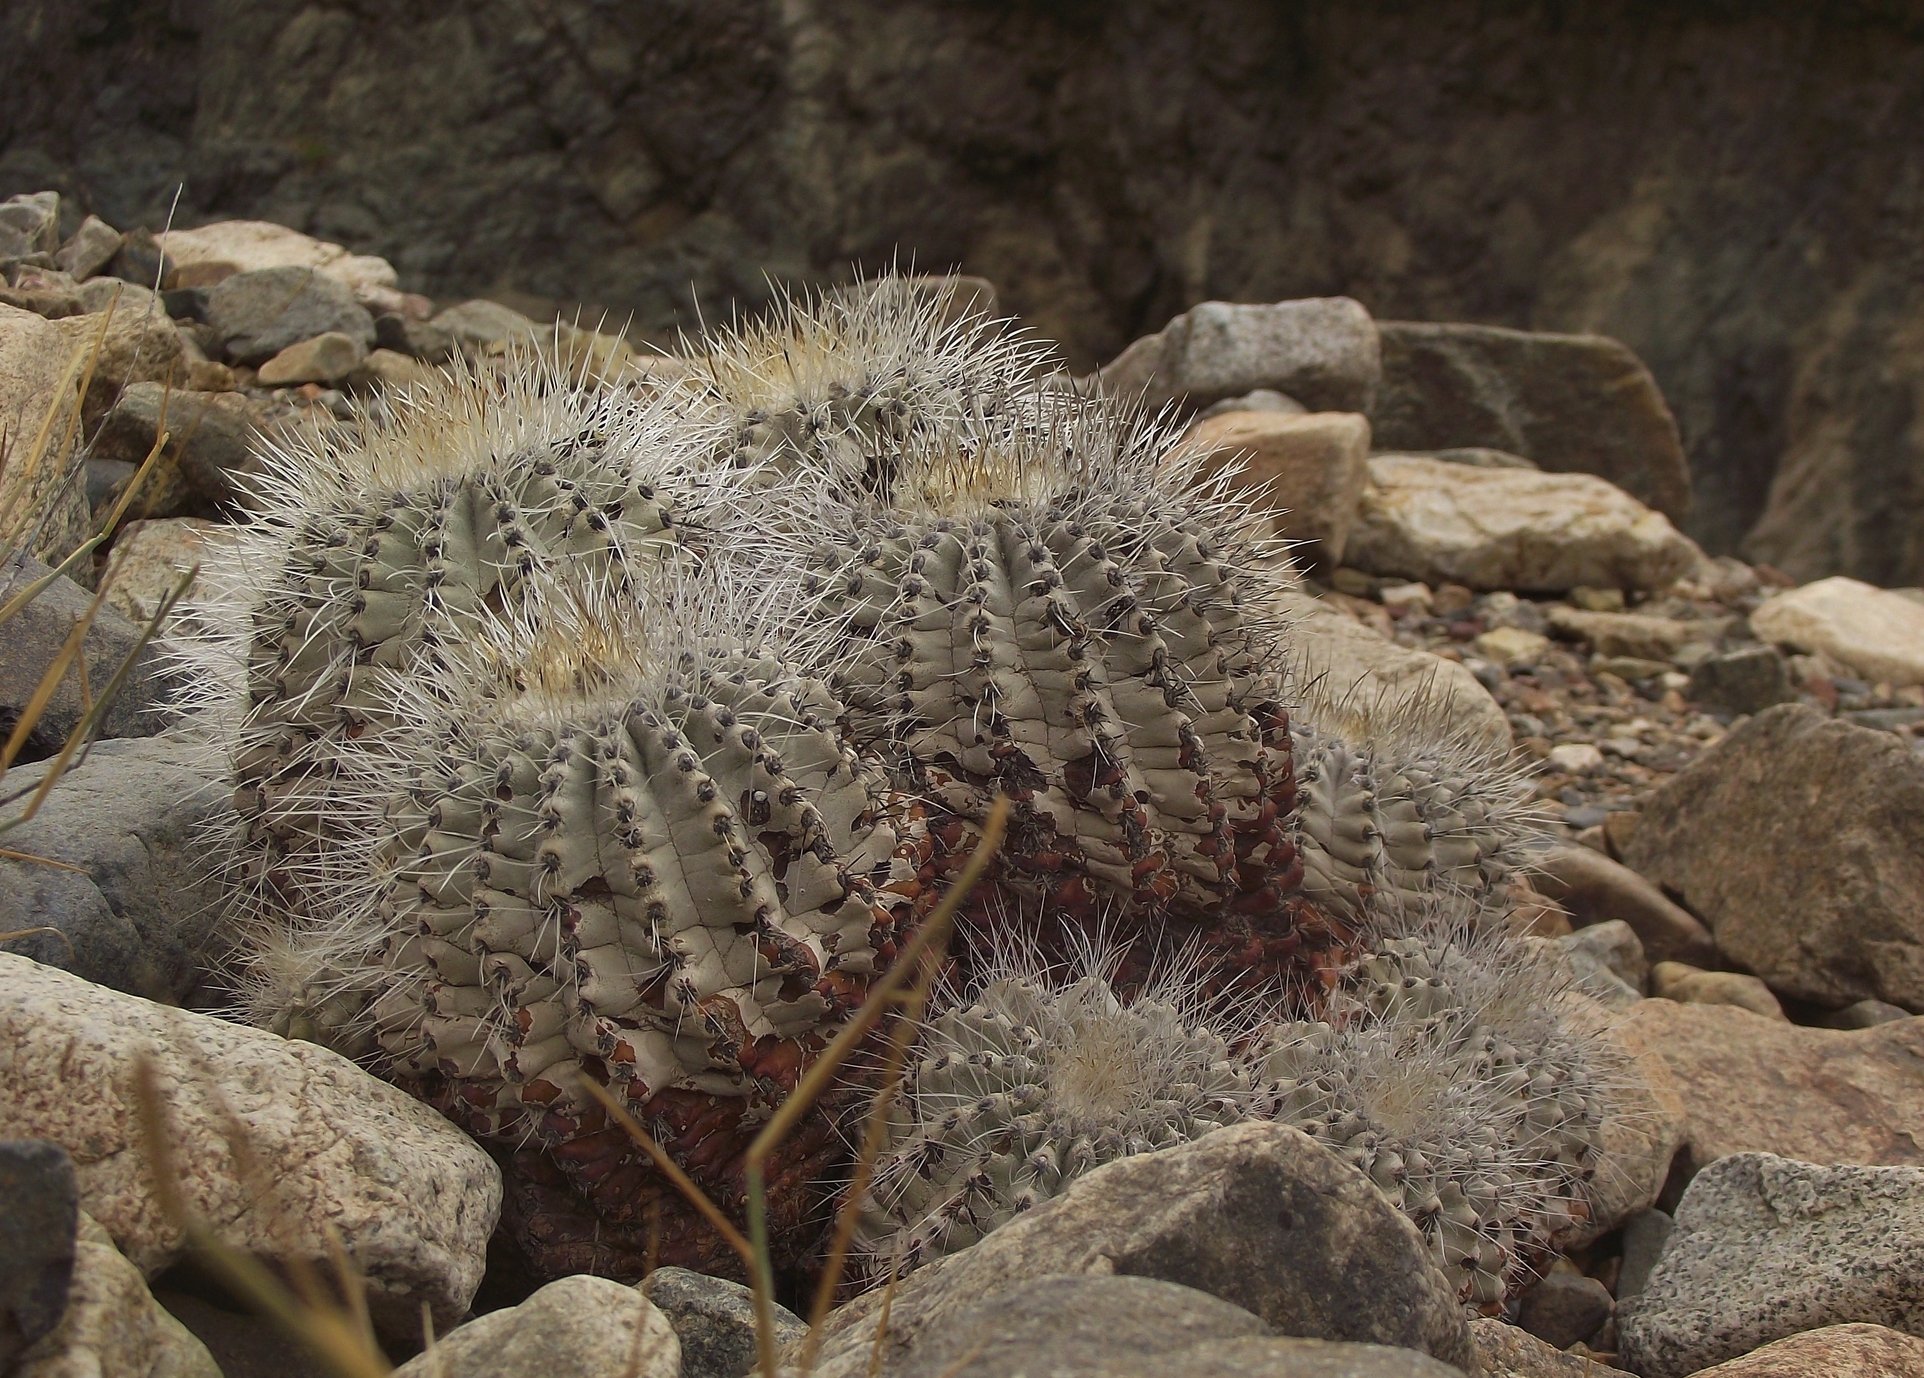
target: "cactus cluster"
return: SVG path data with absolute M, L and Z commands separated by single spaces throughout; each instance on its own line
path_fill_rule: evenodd
M 1291 575 L 1262 525 L 1167 420 L 1042 378 L 1043 352 L 914 283 L 889 277 L 702 341 L 644 386 L 579 385 L 532 355 L 428 385 L 346 432 L 271 456 L 260 506 L 195 615 L 199 691 L 227 731 L 238 819 L 229 845 L 246 1016 L 359 1057 L 497 1146 L 509 1169 L 511 1221 L 539 1267 L 638 1274 L 647 1258 L 730 1272 L 726 1249 L 584 1088 L 607 1087 L 726 1210 L 742 1210 L 741 1153 L 954 878 L 998 794 L 1016 806 L 992 879 L 965 907 L 953 991 L 927 1021 L 862 1218 L 869 1256 L 917 1261 L 961 1246 L 1100 1163 L 1263 1114 L 1295 1122 L 1370 1172 L 1430 1235 L 1468 1300 L 1487 1304 L 1581 1206 L 1596 1151 L 1596 1071 L 1546 983 L 1497 932 L 1508 880 L 1525 859 L 1532 824 L 1514 779 L 1409 711 L 1361 729 L 1294 672 L 1277 597 Z M 771 1164 L 770 1205 L 786 1263 L 807 1261 L 876 1065 L 853 1068 Z

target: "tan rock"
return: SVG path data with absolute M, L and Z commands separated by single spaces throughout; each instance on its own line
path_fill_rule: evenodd
M 404 388 L 431 380 L 436 374 L 432 367 L 409 355 L 391 349 L 377 348 L 370 351 L 349 381 L 361 384 L 374 384 L 390 388 Z
M 1764 983 L 1756 977 L 1736 972 L 1703 970 L 1685 963 L 1667 961 L 1656 963 L 1651 972 L 1653 996 L 1686 1004 L 1732 1005 L 1772 1019 L 1786 1020 L 1780 1004 Z
M 484 357 L 501 354 L 512 342 L 533 343 L 555 339 L 551 326 L 547 331 L 530 318 L 506 306 L 484 299 L 474 299 L 445 309 L 433 318 L 432 324 L 448 332 L 459 349 L 471 356 Z
M 1685 961 L 1700 965 L 1716 961 L 1715 942 L 1707 929 L 1648 880 L 1606 856 L 1582 846 L 1559 845 L 1540 857 L 1532 883 L 1535 888 L 1570 911 L 1578 927 L 1619 919 L 1631 926 L 1651 961 Z
M 67 318 L 57 323 L 70 346 L 92 355 L 98 340 L 98 354 L 93 359 L 93 376 L 83 403 L 84 424 L 90 430 L 115 403 L 124 387 L 140 382 L 171 382 L 176 388 L 185 384 L 187 368 L 177 329 L 155 301 L 148 307 L 130 306 L 124 298 L 108 310 Z
M 1547 637 L 1516 627 L 1498 627 L 1478 635 L 1473 643 L 1477 652 L 1486 658 L 1507 668 L 1538 664 L 1551 648 Z
M 1899 594 L 1839 575 L 1774 595 L 1750 615 L 1751 625 L 1758 637 L 1805 653 L 1822 653 L 1850 668 L 1870 682 L 1900 686 L 1924 684 L 1924 605 Z
M 107 1231 L 82 1213 L 66 1312 L 57 1328 L 24 1353 L 8 1371 L 9 1378 L 221 1378 L 221 1372 L 204 1344 L 154 1300 L 139 1269 L 119 1253 Z
M 84 488 L 73 472 L 81 366 L 61 326 L 22 309 L 0 305 L 0 435 L 9 436 L 10 456 L 0 475 L 0 551 L 33 537 L 31 554 L 56 564 L 84 540 L 92 528 Z
M 1693 1378 L 1924 1378 L 1924 1339 L 1879 1325 L 1854 1323 L 1826 1326 L 1792 1335 L 1711 1367 L 1698 1370 Z
M 1304 545 L 1298 562 L 1334 566 L 1340 563 L 1366 475 L 1370 444 L 1368 421 L 1360 414 L 1332 412 L 1293 415 L 1272 411 L 1232 411 L 1200 421 L 1188 432 L 1187 443 L 1214 452 L 1210 472 L 1232 471 L 1238 485 L 1270 518 L 1272 534 Z
M 167 518 L 129 523 L 116 536 L 107 566 L 111 574 L 106 601 L 138 624 L 145 624 L 157 611 L 160 601 L 177 586 L 181 578 L 201 561 L 206 536 L 220 529 L 214 522 L 193 518 Z
M 260 365 L 256 379 L 262 386 L 288 386 L 311 382 L 331 386 L 346 380 L 365 359 L 365 350 L 359 340 L 338 331 L 329 331 L 286 347 Z
M 395 1370 L 394 1378 L 615 1378 L 679 1378 L 682 1367 L 681 1345 L 667 1317 L 637 1289 L 590 1275 L 574 1275 L 551 1282 L 514 1307 L 497 1310 L 463 1324 L 439 1339 L 433 1351 L 422 1354 Z
M 271 1262 L 300 1259 L 326 1272 L 331 1226 L 367 1280 L 369 1304 L 385 1332 L 417 1337 L 424 1301 L 445 1328 L 464 1315 L 479 1283 L 501 1200 L 500 1173 L 483 1149 L 420 1102 L 322 1048 L 112 991 L 21 957 L 0 953 L 0 1137 L 48 1139 L 65 1147 L 74 1160 L 83 1205 L 138 1268 L 152 1277 L 179 1257 L 182 1237 L 158 1207 L 136 1109 L 134 1056 L 145 1050 L 156 1069 L 187 1205 L 227 1243 Z M 242 1129 L 257 1167 L 244 1173 L 227 1141 L 229 1125 Z
M 1761 1151 L 1819 1164 L 1924 1165 L 1924 1020 L 1907 1019 L 1860 1030 L 1840 1031 L 1792 1025 L 1728 1005 L 1683 1004 L 1655 998 L 1638 1004 L 1619 1025 L 1619 1036 L 1631 1051 L 1656 1057 L 1666 1064 L 1684 1108 L 1684 1145 L 1696 1167 L 1731 1153 Z
M 168 286 L 212 286 L 239 272 L 280 266 L 311 267 L 352 288 L 358 297 L 382 289 L 395 290 L 399 278 L 391 264 L 379 257 L 353 254 L 342 246 L 322 241 L 277 224 L 254 221 L 225 221 L 189 230 L 168 231 L 157 238 L 175 268 Z
M 1586 643 L 1596 654 L 1665 662 L 1691 635 L 1691 627 L 1676 619 L 1621 612 L 1597 612 L 1557 606 L 1549 610 L 1548 621 L 1551 628 L 1563 636 Z
M 1605 1078 L 1605 1112 L 1600 1129 L 1601 1161 L 1586 1191 L 1591 1219 L 1566 1233 L 1557 1242 L 1565 1249 L 1577 1249 L 1621 1226 L 1627 1219 L 1652 1207 L 1664 1189 L 1674 1157 L 1687 1134 L 1687 1106 L 1669 1066 L 1646 1047 L 1622 1014 L 1613 1014 L 1574 990 L 1563 996 L 1599 1034 L 1598 1066 L 1611 1070 Z
M 1524 1330 L 1494 1318 L 1481 1317 L 1472 1320 L 1470 1326 L 1483 1378 L 1596 1378 L 1596 1365 L 1558 1350 Z
M 1375 574 L 1463 584 L 1477 589 L 1561 592 L 1581 584 L 1646 589 L 1662 588 L 1697 566 L 1701 552 L 1666 519 L 1605 481 L 1590 475 L 1465 466 L 1414 456 L 1387 455 L 1374 457 L 1345 555 L 1347 562 Z

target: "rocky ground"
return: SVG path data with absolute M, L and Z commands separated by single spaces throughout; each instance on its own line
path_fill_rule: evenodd
M 1410 1227 L 1358 1173 L 1284 1126 L 1249 1125 L 1095 1172 L 1062 1198 L 901 1285 L 883 1338 L 875 1296 L 837 1310 L 819 1339 L 816 1372 L 987 1376 L 1062 1358 L 1078 1372 L 1577 1375 L 1599 1360 L 1651 1377 L 1924 1373 L 1924 958 L 1924 593 L 1831 578 L 1799 586 L 1768 568 L 1705 558 L 1668 520 L 1689 494 L 1675 427 L 1647 371 L 1618 344 L 1466 326 L 1391 327 L 1338 300 L 1197 308 L 1107 366 L 1104 380 L 1196 413 L 1193 434 L 1260 491 L 1305 580 L 1289 601 L 1300 682 L 1325 710 L 1398 721 L 1421 710 L 1449 735 L 1516 753 L 1553 835 L 1517 923 L 1558 950 L 1583 990 L 1613 1011 L 1629 1109 L 1595 1186 L 1591 1220 L 1537 1283 L 1491 1316 L 1466 1317 Z M 154 1059 L 194 1208 L 232 1246 L 277 1264 L 326 1262 L 329 1226 L 347 1238 L 390 1353 L 417 1350 L 423 1311 L 447 1341 L 406 1373 L 740 1375 L 753 1363 L 751 1305 L 734 1284 L 664 1269 L 638 1290 L 583 1276 L 533 1287 L 490 1242 L 502 1198 L 498 1168 L 448 1123 L 328 1052 L 194 1013 L 218 939 L 195 833 L 222 809 L 204 748 L 167 721 L 167 676 L 145 659 L 88 756 L 3 843 L 0 923 L 0 1364 L 18 1373 L 294 1373 L 310 1362 L 193 1266 L 141 1168 L 135 1049 Z M 480 362 L 550 329 L 567 368 L 615 382 L 664 369 L 609 333 L 537 323 L 493 301 L 437 306 L 400 290 L 392 267 L 269 225 L 219 225 L 163 238 L 89 221 L 63 240 L 51 195 L 0 203 L 0 436 L 40 435 L 86 479 L 19 543 L 53 563 L 106 520 L 164 429 L 160 462 L 98 556 L 13 615 L 0 656 L 0 706 L 17 722 L 99 583 L 109 594 L 83 645 L 93 667 L 117 664 L 205 542 L 244 512 L 258 438 L 295 436 L 303 419 L 345 419 L 458 352 Z M 47 704 L 6 785 L 33 784 L 92 699 L 71 674 Z M 1457 442 L 1503 419 L 1532 457 Z M 40 499 L 18 465 L 0 473 L 0 512 Z M 1370 417 L 1396 417 L 1397 448 L 1373 446 Z M 92 373 L 68 363 L 100 339 Z M 43 421 L 72 405 L 71 434 Z

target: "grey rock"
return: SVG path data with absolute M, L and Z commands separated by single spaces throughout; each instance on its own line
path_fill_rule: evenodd
M 1471 1321 L 1471 1329 L 1483 1378 L 1598 1378 L 1599 1370 L 1595 1364 L 1575 1355 L 1565 1354 L 1518 1327 L 1493 1318 L 1479 1317 Z
M 1041 1279 L 996 1293 L 948 1320 L 905 1361 L 884 1371 L 891 1378 L 1002 1378 L 1006 1375 L 1076 1374 L 1099 1378 L 1355 1378 L 1454 1378 L 1458 1370 L 1415 1352 L 1382 1346 L 1271 1337 L 1267 1326 L 1249 1313 L 1187 1287 L 1136 1277 L 1062 1276 Z
M 164 384 L 148 382 L 129 385 L 102 423 L 93 448 L 95 457 L 138 464 L 148 455 L 164 420 L 170 439 L 159 465 L 172 465 L 199 501 L 196 507 L 174 512 L 147 511 L 149 516 L 210 515 L 217 509 L 238 507 L 243 501 L 249 481 L 261 472 L 254 452 L 261 438 L 241 394 L 206 394 L 167 388 Z
M 1865 1029 L 1912 1017 L 1909 1011 L 1884 1001 L 1866 998 L 1832 1013 L 1823 1022 L 1825 1027 L 1843 1030 Z
M 364 350 L 375 343 L 373 319 L 346 284 L 312 268 L 291 266 L 260 269 L 234 274 L 216 285 L 208 295 L 207 315 L 230 361 L 257 366 L 291 345 L 328 332 L 339 332 L 359 341 Z
M 1757 1152 L 1726 1156 L 1700 1170 L 1676 1210 L 1676 1232 L 1639 1297 L 1625 1304 L 1618 1321 L 1626 1366 L 1647 1378 L 1679 1378 L 1801 1331 L 1842 1323 L 1865 1322 L 1914 1333 L 1924 1330 L 1924 1169 L 1902 1167 L 1818 1166 Z
M 1569 910 L 1573 925 L 1580 928 L 1620 919 L 1634 931 L 1649 961 L 1677 960 L 1703 966 L 1714 965 L 1718 954 L 1712 936 L 1697 919 L 1637 872 L 1585 846 L 1566 844 L 1552 848 L 1539 859 L 1531 883 L 1536 890 Z
M 167 314 L 176 321 L 199 323 L 205 322 L 207 305 L 212 288 L 204 286 L 168 288 L 160 294 Z
M 98 217 L 89 215 L 54 255 L 56 263 L 76 280 L 84 280 L 92 277 L 106 267 L 120 250 L 123 240 L 123 235 Z
M 0 1371 L 5 1371 L 20 1353 L 53 1331 L 64 1316 L 74 1266 L 79 1210 L 73 1163 L 61 1146 L 42 1140 L 0 1140 Z
M 172 263 L 157 239 L 145 226 L 138 226 L 125 234 L 120 248 L 107 268 L 108 275 L 154 290 L 169 285 L 167 279 L 171 275 Z
M 0 639 L 0 722 L 10 732 L 70 636 L 76 620 L 85 616 L 94 596 L 65 576 L 54 580 L 7 621 Z M 167 681 L 150 646 L 100 718 L 97 738 L 148 736 L 167 725 L 161 713 Z M 137 646 L 142 630 L 112 608 L 101 607 L 83 641 L 89 692 L 95 699 Z M 41 756 L 56 751 L 87 713 L 78 666 L 68 670 L 28 738 L 29 746 Z M 29 557 L 0 562 L 0 604 L 49 573 L 48 567 Z
M 113 309 L 117 315 L 144 316 L 150 312 L 165 315 L 165 307 L 149 286 L 108 276 L 91 278 L 77 285 L 75 294 L 83 313 L 89 314 Z
M 472 1319 L 441 1338 L 433 1351 L 421 1354 L 395 1370 L 394 1378 L 611 1378 L 679 1378 L 680 1354 L 677 1338 L 665 1315 L 635 1289 L 590 1275 L 575 1275 L 547 1284 L 518 1306 Z
M 0 203 L 0 259 L 20 258 L 36 253 L 53 254 L 59 246 L 59 194 L 50 190 L 36 193 L 12 195 Z
M 1675 1222 L 1669 1214 L 1653 1208 L 1639 1213 L 1626 1221 L 1623 1230 L 1621 1262 L 1616 1292 L 1619 1304 L 1641 1294 L 1674 1231 Z
M 1687 697 L 1704 705 L 1724 708 L 1735 714 L 1754 714 L 1797 697 L 1790 684 L 1785 658 L 1774 646 L 1760 645 L 1709 656 L 1691 668 Z
M 1521 1297 L 1519 1321 L 1522 1328 L 1559 1350 L 1567 1350 L 1571 1345 L 1591 1339 L 1612 1315 L 1613 1300 L 1609 1292 L 1599 1281 L 1576 1272 L 1557 1269 L 1537 1281 Z
M 498 353 L 512 342 L 531 342 L 541 337 L 542 329 L 535 321 L 501 304 L 483 299 L 474 299 L 443 310 L 428 325 L 447 333 L 454 346 L 466 354 L 480 356 Z
M 86 494 L 90 509 L 99 510 L 109 495 L 133 476 L 138 466 L 130 461 L 96 456 L 87 458 L 85 474 Z
M 891 1363 L 904 1359 L 929 1327 L 1013 1283 L 1055 1274 L 1116 1273 L 1178 1283 L 1244 1307 L 1287 1336 L 1402 1346 L 1466 1367 L 1474 1362 L 1464 1316 L 1418 1231 L 1357 1171 L 1292 1127 L 1253 1122 L 1220 1130 L 1195 1142 L 1110 1163 L 1079 1180 L 1069 1191 L 1007 1223 L 974 1245 L 910 1273 L 895 1288 L 884 1350 Z M 860 1373 L 873 1343 L 880 1289 L 834 1312 L 826 1324 L 820 1372 Z
M 1370 416 L 1378 447 L 1387 450 L 1441 450 L 1475 445 L 1526 457 L 1544 470 L 1596 474 L 1671 518 L 1681 519 L 1691 508 L 1691 482 L 1677 425 L 1653 376 L 1630 348 L 1608 337 L 1521 331 L 1494 326 L 1381 321 L 1383 383 Z
M 1203 409 L 1198 415 L 1198 419 L 1205 419 L 1235 411 L 1248 411 L 1269 412 L 1291 415 L 1307 414 L 1308 408 L 1295 399 L 1273 389 L 1257 389 L 1241 396 L 1223 399 Z
M 1833 1008 L 1872 997 L 1912 1010 L 1924 1010 L 1924 762 L 1894 735 L 1833 720 L 1802 704 L 1785 704 L 1754 716 L 1674 776 L 1644 803 L 1640 821 L 1624 852 L 1627 863 L 1681 899 L 1706 920 L 1724 954 L 1779 993 Z
M 1433 457 L 1448 462 L 1464 464 L 1474 467 L 1499 468 L 1540 469 L 1538 464 L 1523 456 L 1484 446 L 1468 446 L 1447 448 L 1436 451 Z
M 1580 989 L 1613 1008 L 1622 1008 L 1626 994 L 1631 1003 L 1644 997 L 1650 969 L 1637 933 L 1624 920 L 1610 920 L 1586 926 L 1553 940 L 1568 959 Z
M 759 1355 L 756 1310 L 753 1292 L 742 1284 L 676 1267 L 657 1267 L 640 1285 L 640 1290 L 667 1318 L 679 1339 L 681 1356 L 680 1378 L 741 1378 L 753 1368 Z M 777 1346 L 787 1346 L 800 1340 L 807 1330 L 806 1324 L 789 1310 L 776 1304 L 773 1308 Z
M 448 327 L 429 321 L 419 321 L 394 313 L 386 313 L 375 317 L 376 337 L 378 347 L 409 355 L 426 363 L 436 364 L 447 361 L 455 347 L 454 333 Z
M 1343 296 L 1246 305 L 1215 301 L 1201 303 L 1173 319 L 1157 334 L 1138 340 L 1099 372 L 1103 388 L 1112 395 L 1144 398 L 1151 407 L 1181 400 L 1188 410 L 1261 389 L 1284 393 L 1312 411 L 1365 412 L 1375 396 L 1380 370 L 1375 324 L 1361 304 Z
M 36 817 L 6 833 L 7 849 L 63 864 L 59 867 L 0 857 L 0 932 L 39 930 L 0 944 L 1 949 L 72 972 L 94 983 L 167 1003 L 178 1003 L 193 990 L 216 925 L 218 892 L 208 869 L 210 857 L 201 832 L 229 807 L 216 756 L 205 744 L 163 736 L 97 743 L 54 787 Z M 33 787 L 47 767 L 35 764 L 8 773 L 8 790 Z
M 29 1349 L 8 1372 L 8 1378 L 117 1378 L 124 1374 L 141 1378 L 224 1378 L 203 1344 L 153 1299 L 139 1269 L 117 1249 L 108 1230 L 82 1212 L 74 1245 L 75 1263 L 60 1324 Z

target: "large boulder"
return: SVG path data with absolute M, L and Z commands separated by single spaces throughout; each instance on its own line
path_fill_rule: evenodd
M 1187 442 L 1214 453 L 1211 472 L 1228 471 L 1236 488 L 1269 517 L 1270 534 L 1292 541 L 1299 563 L 1333 567 L 1342 564 L 1343 551 L 1366 477 L 1370 445 L 1368 422 L 1357 413 L 1288 413 L 1277 411 L 1229 411 L 1199 421 L 1188 434 Z
M 1449 1284 L 1431 1261 L 1423 1237 L 1362 1174 L 1295 1129 L 1274 1123 L 1249 1123 L 1216 1131 L 1191 1144 L 1125 1158 L 1093 1171 L 1063 1194 L 1025 1213 L 972 1246 L 913 1271 L 893 1288 L 881 1352 L 890 1367 L 908 1362 L 923 1338 L 994 1291 L 1057 1274 L 1120 1274 L 1183 1284 L 1245 1308 L 1284 1336 L 1401 1346 L 1471 1369 L 1475 1359 L 1463 1315 Z M 864 1371 L 875 1343 L 882 1299 L 880 1288 L 830 1315 L 817 1371 L 824 1378 L 855 1378 Z
M 1651 589 L 1665 587 L 1697 566 L 1701 552 L 1664 517 L 1604 480 L 1589 475 L 1506 468 L 1481 468 L 1410 455 L 1381 455 L 1369 461 L 1370 484 L 1364 489 L 1346 549 L 1346 562 L 1369 573 L 1421 580 L 1434 585 L 1452 581 L 1475 589 L 1562 593 L 1579 586 Z
M 1831 719 L 1802 704 L 1782 704 L 1751 718 L 1669 780 L 1646 803 L 1624 853 L 1627 864 L 1680 898 L 1709 925 L 1724 953 L 1782 994 L 1837 1008 L 1870 997 L 1924 1012 L 1924 763 L 1898 736 Z
M 1924 603 L 1839 575 L 1771 596 L 1750 615 L 1751 626 L 1758 637 L 1803 652 L 1824 654 L 1861 674 L 1867 681 L 1902 686 L 1924 683 Z
M 4 949 L 74 973 L 97 984 L 166 1003 L 182 1001 L 195 989 L 218 923 L 220 895 L 205 835 L 230 806 L 214 754 L 202 743 L 166 736 L 99 743 L 55 785 L 35 818 L 8 831 L 5 846 L 22 857 L 0 858 L 0 931 L 15 933 Z M 8 788 L 34 788 L 47 767 L 41 764 L 9 772 Z
M 1917 1130 L 1924 1121 L 1924 1021 L 1905 1019 L 1850 1032 L 1798 1026 L 1730 1005 L 1680 1004 L 1662 998 L 1640 1002 L 1616 1027 L 1613 1036 L 1643 1062 L 1660 1061 L 1682 1113 L 1683 1172 L 1738 1152 L 1770 1152 L 1810 1162 L 1924 1166 L 1924 1147 Z
M 518 1306 L 485 1314 L 440 1337 L 433 1348 L 396 1369 L 394 1378 L 612 1378 L 695 1378 L 683 1373 L 680 1344 L 666 1316 L 637 1289 L 591 1275 L 574 1275 L 546 1284 Z
M 156 1075 L 184 1204 L 226 1243 L 276 1266 L 296 1262 L 327 1272 L 336 1237 L 366 1280 L 368 1305 L 383 1333 L 417 1339 L 424 1303 L 444 1330 L 464 1316 L 480 1282 L 501 1199 L 500 1170 L 478 1145 L 420 1102 L 326 1049 L 108 990 L 25 958 L 0 953 L 0 1137 L 39 1137 L 64 1146 L 75 1162 L 82 1207 L 106 1229 L 122 1252 L 150 1278 L 169 1267 L 182 1253 L 183 1233 L 161 1209 L 137 1109 L 137 1064 L 143 1054 Z M 245 1138 L 245 1160 L 228 1137 L 236 1127 Z
M 1874 1323 L 1910 1333 L 1924 1332 L 1924 1169 L 1904 1167 L 1820 1166 L 1761 1152 L 1729 1156 L 1703 1169 L 1685 1192 L 1676 1214 L 1676 1229 L 1641 1294 L 1626 1302 L 1619 1316 L 1620 1351 L 1628 1367 L 1645 1378 L 1680 1378 L 1802 1331 L 1843 1323 Z
M 1528 458 L 1543 470 L 1595 474 L 1673 519 L 1682 520 L 1691 507 L 1691 483 L 1677 425 L 1652 374 L 1630 348 L 1602 335 L 1531 332 L 1477 324 L 1381 321 L 1383 382 L 1370 416 L 1379 448 L 1394 450 L 1441 450 L 1454 447 L 1484 447 Z
M 1360 303 L 1342 296 L 1251 305 L 1206 301 L 1175 317 L 1157 334 L 1140 338 L 1097 375 L 1105 392 L 1128 399 L 1140 397 L 1152 407 L 1175 403 L 1190 411 L 1261 389 L 1284 393 L 1314 411 L 1368 412 L 1381 375 L 1376 326 Z

